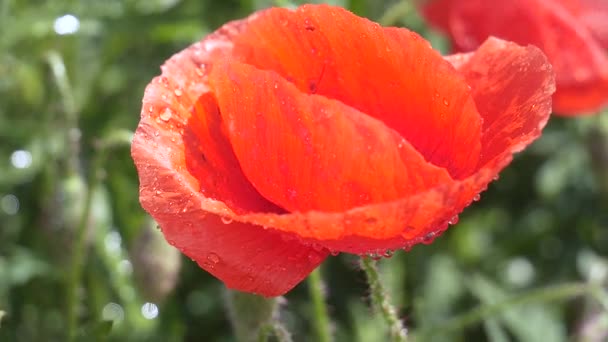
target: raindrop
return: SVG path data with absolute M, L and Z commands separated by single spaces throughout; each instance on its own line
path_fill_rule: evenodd
M 430 232 L 423 238 L 422 243 L 427 244 L 429 244 L 433 242 L 435 238 L 435 234 L 434 232 Z
M 473 201 L 479 201 L 480 199 L 480 194 L 476 194 L 473 199 Z
M 374 260 L 378 261 L 378 260 L 382 259 L 382 254 L 377 252 L 371 252 L 367 254 L 367 256 Z
M 150 302 L 146 302 L 141 308 L 141 312 L 144 317 L 145 318 L 150 320 L 153 319 L 157 318 L 158 314 L 159 314 L 159 310 L 156 304 Z
M 316 28 L 314 26 L 311 22 L 310 19 L 305 19 L 304 23 L 305 25 L 305 29 L 308 31 L 315 31 Z
M 73 15 L 67 14 L 62 16 L 55 19 L 53 27 L 55 32 L 59 35 L 68 35 L 76 33 L 78 31 L 80 24 L 79 19 Z
M 233 221 L 233 219 L 229 217 L 221 217 L 221 221 L 225 224 L 231 224 Z
M 448 222 L 450 225 L 454 225 L 458 223 L 459 222 L 459 218 L 458 215 L 456 215 L 452 217 Z
M 443 99 L 443 103 L 445 106 L 449 106 L 450 103 L 449 102 L 446 98 Z
M 496 174 L 493 178 L 494 182 L 495 181 L 499 180 L 500 177 L 499 174 Z
M 16 168 L 20 169 L 24 169 L 30 167 L 32 163 L 32 156 L 30 152 L 25 150 L 17 150 L 12 153 L 10 158 L 12 165 Z
M 213 265 L 217 264 L 221 260 L 219 256 L 216 254 L 212 252 L 207 255 L 207 260 Z
M 10 215 L 14 215 L 18 213 L 20 205 L 20 203 L 18 199 L 15 195 L 11 194 L 6 195 L 1 198 L 0 202 L 0 207 L 6 214 Z
M 337 256 L 341 253 L 340 252 L 335 250 L 331 250 L 330 252 L 332 256 Z
M 181 90 L 178 88 L 179 89 L 175 89 L 174 92 L 175 96 L 179 97 L 183 94 L 182 91 L 183 90 Z
M 148 112 L 151 113 L 153 112 L 154 108 L 153 106 L 149 106 L 148 108 Z
M 370 224 L 374 224 L 378 222 L 378 219 L 374 217 L 368 217 L 364 219 L 365 223 Z
M 171 119 L 173 113 L 172 113 L 171 109 L 167 108 L 160 114 L 160 119 L 166 122 L 167 121 Z

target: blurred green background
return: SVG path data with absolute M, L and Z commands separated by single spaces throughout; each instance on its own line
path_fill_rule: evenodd
M 223 303 L 224 285 L 167 245 L 138 202 L 138 181 L 129 153 L 129 141 L 138 121 L 144 86 L 157 74 L 163 61 L 224 23 L 269 6 L 293 6 L 304 2 L 259 0 L 0 0 L 0 341 L 64 341 L 69 331 L 74 330 L 83 340 L 138 341 L 235 341 Z M 381 274 L 407 327 L 418 341 L 607 341 L 608 333 L 608 112 L 597 116 L 566 119 L 553 116 L 542 138 L 518 157 L 484 195 L 461 215 L 459 223 L 430 245 L 420 245 L 380 262 Z M 386 328 L 369 307 L 367 284 L 354 256 L 344 255 L 330 258 L 322 267 L 335 341 L 384 341 Z M 341 6 L 384 24 L 408 27 L 426 36 L 437 48 L 446 53 L 450 48 L 441 36 L 428 28 L 407 1 L 335 0 L 326 2 Z M 313 310 L 306 282 L 287 294 L 279 316 L 297 341 L 314 341 Z

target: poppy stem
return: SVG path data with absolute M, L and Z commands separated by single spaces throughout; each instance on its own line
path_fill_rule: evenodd
M 398 318 L 397 313 L 394 307 L 390 302 L 390 298 L 386 290 L 381 282 L 377 266 L 376 265 L 376 261 L 369 257 L 361 257 L 360 262 L 360 266 L 365 273 L 369 284 L 372 304 L 375 310 L 381 313 L 382 317 L 388 326 L 392 342 L 403 342 L 407 340 L 407 330 L 403 325 L 402 321 Z
M 258 338 L 258 342 L 265 342 L 269 340 L 271 336 L 275 337 L 277 341 L 282 342 L 292 342 L 291 334 L 287 330 L 282 324 L 276 322 L 273 324 L 268 324 L 260 328 Z
M 331 325 L 325 300 L 326 296 L 326 290 L 325 285 L 322 279 L 321 270 L 320 266 L 309 275 L 308 279 L 309 293 L 312 299 L 314 312 L 313 317 L 314 321 L 313 322 L 316 333 L 316 340 L 320 342 L 330 342 L 333 340 L 331 332 Z
M 261 296 L 250 294 L 232 290 L 226 290 L 225 295 L 225 301 L 228 311 L 228 315 L 235 333 L 237 341 L 244 342 L 256 341 L 256 336 L 258 341 L 266 341 L 272 334 L 276 337 L 278 341 L 287 342 L 291 341 L 291 337 L 289 333 L 281 324 L 278 320 L 278 312 L 279 302 L 277 298 L 265 298 Z
M 401 0 L 388 8 L 380 18 L 378 21 L 382 26 L 394 26 L 400 22 L 404 18 L 411 14 L 415 9 L 414 5 L 411 0 Z

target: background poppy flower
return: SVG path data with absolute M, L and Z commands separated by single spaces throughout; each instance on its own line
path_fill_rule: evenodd
M 557 90 L 553 99 L 553 106 L 556 113 L 571 115 L 582 113 L 594 113 L 608 103 L 608 14 L 608 2 L 601 0 L 512 0 L 497 2 L 478 0 L 461 1 L 457 0 L 434 0 L 424 4 L 423 13 L 428 20 L 449 35 L 457 51 L 473 51 L 490 35 L 522 44 L 531 44 L 541 48 L 551 62 L 556 74 Z
M 162 75 L 150 82 L 144 96 L 141 120 L 131 150 L 140 176 L 140 199 L 143 207 L 157 220 L 168 241 L 232 288 L 271 296 L 283 294 L 297 284 L 330 253 L 379 253 L 431 241 L 470 204 L 516 153 L 538 137 L 549 116 L 554 85 L 552 70 L 541 50 L 491 38 L 473 53 L 442 58 L 426 41 L 407 29 L 385 28 L 338 7 L 308 5 L 293 11 L 275 8 L 259 12 L 246 19 L 229 23 L 214 33 L 169 59 L 162 67 Z

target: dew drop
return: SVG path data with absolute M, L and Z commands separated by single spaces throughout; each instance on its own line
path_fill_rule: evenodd
M 233 219 L 228 217 L 221 217 L 221 221 L 225 224 L 231 224 L 233 221 Z
M 158 195 L 162 194 L 162 191 L 158 190 L 156 190 L 156 194 Z
M 450 103 L 449 102 L 446 98 L 443 99 L 443 103 L 445 106 L 449 106 Z
M 332 256 L 337 256 L 341 253 L 340 252 L 335 250 L 331 250 L 330 252 Z
M 179 97 L 183 94 L 181 89 L 177 88 L 179 89 L 175 89 L 174 92 L 175 96 Z
M 478 194 L 474 196 L 473 201 L 479 201 L 480 199 L 480 194 Z
M 316 28 L 314 26 L 309 19 L 305 19 L 304 23 L 306 31 L 315 31 Z
M 221 260 L 219 256 L 215 253 L 212 252 L 207 255 L 207 260 L 211 263 L 215 265 L 216 264 Z
M 456 215 L 452 217 L 448 222 L 450 225 L 454 225 L 458 223 L 459 222 L 459 218 L 458 215 Z
M 173 113 L 172 113 L 171 109 L 167 108 L 160 114 L 160 119 L 166 122 L 167 121 L 171 119 Z
M 422 243 L 427 244 L 429 244 L 433 242 L 435 238 L 435 234 L 434 232 L 430 232 L 423 238 Z
M 154 108 L 153 106 L 149 106 L 148 108 L 148 112 L 151 113 L 153 112 Z

